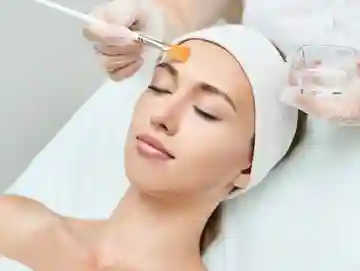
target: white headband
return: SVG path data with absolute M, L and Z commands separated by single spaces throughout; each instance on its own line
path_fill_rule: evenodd
M 252 169 L 250 176 L 250 182 L 246 188 L 231 194 L 231 198 L 252 188 L 259 184 L 267 175 L 274 166 L 284 157 L 290 146 L 296 131 L 298 114 L 296 109 L 290 107 L 280 102 L 280 91 L 285 86 L 288 67 L 272 43 L 260 33 L 242 25 L 221 25 L 187 34 L 175 40 L 173 43 L 178 44 L 190 39 L 200 39 L 212 42 L 224 48 L 236 58 L 243 68 L 251 84 L 255 102 L 255 142 Z

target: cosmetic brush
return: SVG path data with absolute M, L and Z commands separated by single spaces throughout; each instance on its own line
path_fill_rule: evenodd
M 161 50 L 167 54 L 170 58 L 176 61 L 182 62 L 186 62 L 190 56 L 190 48 L 186 46 L 182 45 L 172 45 L 164 43 L 153 38 L 137 32 L 132 31 L 126 27 L 120 26 L 127 30 L 133 39 L 146 45 L 149 45 Z M 94 17 L 61 5 L 50 0 L 34 0 L 38 3 L 46 6 L 52 9 L 54 9 L 65 14 L 79 19 L 87 23 L 92 24 L 103 25 L 107 25 L 109 24 Z

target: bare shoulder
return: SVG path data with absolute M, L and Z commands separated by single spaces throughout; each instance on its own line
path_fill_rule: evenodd
M 49 222 L 53 222 L 61 218 L 58 216 L 44 205 L 41 203 L 31 199 L 25 197 L 12 195 L 6 195 L 4 196 L 0 196 L 0 216 L 6 216 L 11 219 L 20 219 L 24 222 L 29 222 L 31 225 L 27 224 L 27 228 L 31 229 L 32 223 L 37 222 L 42 222 L 39 224 L 44 225 L 45 221 Z
M 42 204 L 34 200 L 18 196 L 0 196 L 0 254 L 10 257 L 17 251 L 19 247 L 25 247 L 31 238 L 36 234 L 54 226 L 59 221 L 60 217 L 56 215 Z
M 53 212 L 42 204 L 34 200 L 28 198 L 17 196 L 0 196 L 0 220 L 3 223 L 0 223 L 0 235 L 5 233 L 8 235 L 13 236 L 17 238 L 21 238 L 27 236 L 35 231 L 42 230 L 59 222 L 60 217 Z M 4 240 L 1 237 L 0 240 Z
M 34 200 L 18 196 L 0 196 L 0 254 L 14 260 L 27 264 L 32 256 L 33 252 L 40 249 L 44 244 L 44 240 L 50 233 L 51 229 L 55 228 L 61 219 L 42 204 Z
M 72 225 L 69 220 L 55 213 L 39 202 L 28 198 L 17 196 L 0 196 L 0 254 L 13 260 L 20 262 L 34 270 L 93 270 L 89 268 L 82 269 L 83 266 L 88 266 L 91 262 L 91 254 L 79 237 L 78 231 L 74 231 Z

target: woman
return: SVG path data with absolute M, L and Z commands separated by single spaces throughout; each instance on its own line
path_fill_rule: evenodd
M 241 191 L 245 191 L 257 185 L 287 152 L 294 136 L 297 125 L 297 111 L 279 103 L 278 94 L 284 79 L 284 62 L 274 46 L 259 33 L 241 26 L 229 25 L 209 29 L 185 35 L 174 43 L 185 43 L 191 50 L 191 58 L 183 65 L 165 57 L 158 63 L 152 82 L 140 97 L 135 108 L 125 149 L 125 165 L 130 187 L 108 221 L 87 221 L 60 216 L 39 203 L 25 198 L 10 196 L 0 198 L 0 252 L 5 256 L 20 262 L 36 271 L 59 270 L 93 271 L 98 270 L 206 270 L 201 257 L 216 235 L 219 224 L 219 203 Z M 235 40 L 229 38 L 235 35 L 239 38 Z

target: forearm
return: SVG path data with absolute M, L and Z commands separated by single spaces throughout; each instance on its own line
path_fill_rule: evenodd
M 230 14 L 229 7 L 234 7 L 237 3 L 241 3 L 241 0 L 170 0 L 153 0 L 155 4 L 161 8 L 164 12 L 168 28 L 166 32 L 166 37 L 171 38 L 212 25 L 225 15 Z M 241 12 L 239 9 L 238 13 L 240 19 Z

